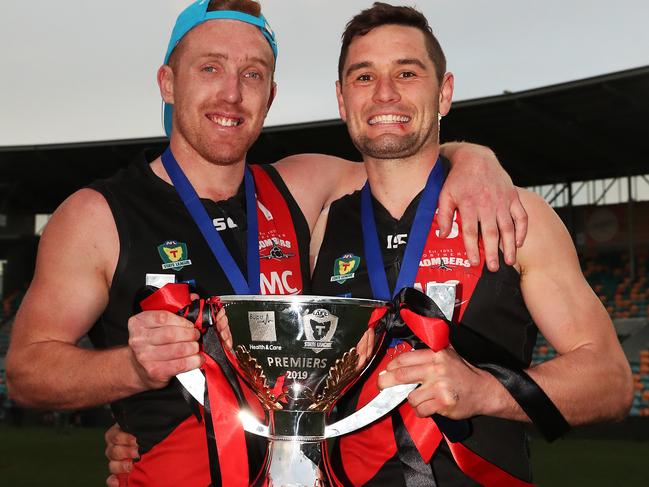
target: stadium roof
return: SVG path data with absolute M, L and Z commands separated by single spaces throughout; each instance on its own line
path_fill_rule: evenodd
M 458 102 L 443 122 L 442 135 L 445 140 L 467 140 L 491 146 L 517 185 L 526 186 L 649 173 L 645 144 L 649 139 L 649 66 L 532 90 Z M 149 146 L 161 152 L 166 142 L 164 138 L 104 142 L 12 147 L 0 147 L 0 212 L 49 213 L 70 193 L 97 178 L 108 176 L 127 164 L 139 152 Z M 271 162 L 287 155 L 304 152 L 319 152 L 359 160 L 359 156 L 349 139 L 344 124 L 338 120 L 267 128 L 253 147 L 249 157 L 252 162 Z

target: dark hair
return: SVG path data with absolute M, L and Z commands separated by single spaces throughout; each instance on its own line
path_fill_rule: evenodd
M 446 71 L 446 59 L 442 49 L 425 16 L 415 8 L 403 6 L 394 6 L 381 2 L 375 2 L 372 7 L 362 11 L 351 19 L 347 24 L 343 35 L 338 67 L 339 79 L 342 83 L 342 73 L 350 45 L 354 38 L 358 36 L 363 36 L 375 28 L 385 25 L 402 25 L 416 28 L 424 34 L 426 47 L 429 57 L 434 64 L 438 80 L 440 84 Z

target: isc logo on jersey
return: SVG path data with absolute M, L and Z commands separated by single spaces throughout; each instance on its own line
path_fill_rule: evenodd
M 222 217 L 213 219 L 213 224 L 216 230 L 220 232 L 229 228 L 230 229 L 238 228 L 238 225 L 229 217 L 225 218 Z

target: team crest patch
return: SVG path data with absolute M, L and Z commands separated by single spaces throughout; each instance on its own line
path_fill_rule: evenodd
M 346 254 L 336 260 L 334 264 L 334 273 L 330 280 L 332 282 L 337 282 L 341 284 L 355 277 L 355 272 L 358 268 L 361 262 L 361 258 L 352 254 Z
M 174 241 L 168 241 L 158 246 L 158 252 L 163 262 L 162 267 L 163 270 L 170 270 L 178 271 L 192 264 L 191 260 L 188 259 L 187 245 L 185 243 Z

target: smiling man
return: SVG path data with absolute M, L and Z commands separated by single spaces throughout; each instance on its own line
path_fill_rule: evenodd
M 503 265 L 495 272 L 488 270 L 481 252 L 481 266 L 470 266 L 462 236 L 466 223 L 459 214 L 449 238 L 440 238 L 439 221 L 430 214 L 449 167 L 439 152 L 439 120 L 450 111 L 455 77 L 446 71 L 445 56 L 425 17 L 415 9 L 378 3 L 351 19 L 342 38 L 338 90 L 340 114 L 364 160 L 369 180 L 363 189 L 337 200 L 322 215 L 312 236 L 313 254 L 318 256 L 311 283 L 315 293 L 390 300 L 406 285 L 427 292 L 434 283 L 456 283 L 456 304 L 451 329 L 452 347 L 441 350 L 411 350 L 404 342 L 393 341 L 371 373 L 337 404 L 344 417 L 368 402 L 384 387 L 409 383 L 421 384 L 396 411 L 369 427 L 341 438 L 333 449 L 331 468 L 334 484 L 349 486 L 531 486 L 532 479 L 524 423 L 533 421 L 548 438 L 563 434 L 569 425 L 622 418 L 630 407 L 633 392 L 629 367 L 608 314 L 583 277 L 571 238 L 553 210 L 537 194 L 518 190 L 529 215 L 529 233 L 514 265 Z M 557 358 L 531 368 L 532 351 L 539 330 L 558 352 Z M 441 430 L 447 426 L 433 414 L 470 422 L 470 434 L 453 443 Z M 334 279 L 337 261 L 347 256 L 358 263 L 351 278 Z
M 204 365 L 198 342 L 199 334 L 191 322 L 169 311 L 139 310 L 141 292 L 144 286 L 183 281 L 200 295 L 296 293 L 309 289 L 308 254 L 310 231 L 326 203 L 361 186 L 366 177 L 362 165 L 322 155 L 297 155 L 267 167 L 246 166 L 246 153 L 260 132 L 277 90 L 273 78 L 278 46 L 257 2 L 246 0 L 198 1 L 192 4 L 178 17 L 163 64 L 157 76 L 161 95 L 166 104 L 165 121 L 171 144 L 160 158 L 142 158 L 112 178 L 98 182 L 70 196 L 55 212 L 41 239 L 35 276 L 16 318 L 6 365 L 10 394 L 24 405 L 49 409 L 76 409 L 110 402 L 119 424 L 136 435 L 142 458 L 135 466 L 129 485 L 246 485 L 255 475 L 264 454 L 261 440 L 249 437 L 221 438 L 218 433 L 233 420 L 224 413 L 214 428 L 217 438 L 206 439 L 204 426 L 184 398 L 174 375 Z M 479 222 L 493 256 L 497 255 L 497 220 L 501 226 L 509 260 L 515 261 L 515 234 L 522 240 L 526 218 L 508 179 L 491 161 L 466 157 L 466 148 L 453 147 L 449 150 L 462 160 L 455 185 L 449 180 L 440 213 L 452 235 L 455 198 L 462 198 L 461 212 L 473 216 L 473 247 L 477 258 L 477 228 Z M 79 349 L 77 341 L 88 332 L 97 350 Z M 475 194 L 490 196 L 493 190 L 497 205 L 484 204 Z M 227 386 L 217 390 L 223 401 L 232 394 Z M 248 460 L 233 455 L 234 443 Z M 483 167 L 491 167 L 496 176 L 486 177 Z

